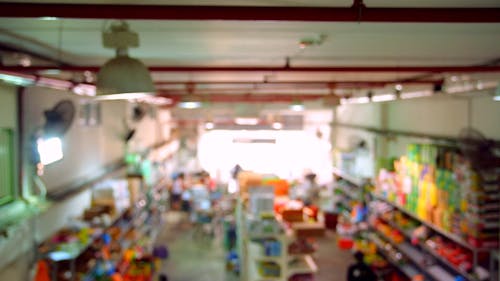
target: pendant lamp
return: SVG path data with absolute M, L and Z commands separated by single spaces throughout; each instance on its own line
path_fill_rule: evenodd
M 147 96 L 155 96 L 155 88 L 150 74 L 148 69 L 140 60 L 133 58 L 128 55 L 128 47 L 139 47 L 139 41 L 138 34 L 130 30 L 128 24 L 123 21 L 112 23 L 111 27 L 103 32 L 103 47 L 116 49 L 116 56 L 104 64 L 98 73 L 96 82 L 97 90 L 97 99 L 104 100 L 129 99 L 138 99 Z

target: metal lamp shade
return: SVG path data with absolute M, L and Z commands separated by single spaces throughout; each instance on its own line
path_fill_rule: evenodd
M 155 95 L 155 88 L 149 72 L 146 66 L 139 60 L 125 56 L 117 56 L 106 63 L 100 70 L 97 75 L 97 96 L 113 96 L 113 99 L 117 99 L 119 95 L 129 96 L 135 94 Z

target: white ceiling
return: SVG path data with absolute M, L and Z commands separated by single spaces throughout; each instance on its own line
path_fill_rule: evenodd
M 375 23 L 350 23 L 251 21 L 180 21 L 132 20 L 128 24 L 140 35 L 140 47 L 129 52 L 150 66 L 285 66 L 285 57 L 290 57 L 290 66 L 455 66 L 481 65 L 500 58 L 500 24 Z M 38 19 L 16 18 L 0 18 L 0 44 L 16 48 L 22 48 L 76 65 L 101 65 L 114 55 L 114 51 L 101 46 L 101 34 L 103 27 L 110 23 L 105 20 L 58 19 L 50 21 Z M 232 72 L 202 73 L 167 73 L 153 73 L 156 81 L 214 81 L 243 80 L 261 81 L 266 77 L 272 81 L 315 80 L 396 80 L 414 77 L 420 73 L 300 73 L 266 72 L 236 73 Z M 141 4 L 216 5 L 281 6 L 330 6 L 349 7 L 353 0 L 251 1 L 247 0 L 155 1 L 140 1 Z M 417 0 L 411 1 L 365 0 L 367 7 L 500 7 L 500 0 L 457 1 L 447 0 Z M 37 3 L 90 3 L 135 4 L 139 1 L 86 1 L 52 0 Z M 327 36 L 322 44 L 301 50 L 298 43 L 302 39 L 319 38 L 320 34 Z M 487 74 L 487 79 L 500 79 L 498 74 Z M 8 2 L 33 2 L 20 0 Z M 476 75 L 476 79 L 481 79 L 482 75 Z

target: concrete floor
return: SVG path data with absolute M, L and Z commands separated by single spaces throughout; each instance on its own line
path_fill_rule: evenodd
M 164 229 L 158 238 L 157 243 L 167 245 L 170 252 L 170 256 L 168 260 L 164 262 L 161 271 L 167 275 L 170 281 L 239 281 L 238 277 L 231 273 L 227 273 L 225 269 L 225 253 L 220 240 L 214 239 L 211 241 L 202 241 L 193 237 L 193 228 L 182 223 L 180 213 L 172 212 L 168 212 L 165 217 L 166 223 Z M 314 256 L 315 260 L 319 267 L 319 271 L 316 275 L 316 281 L 346 281 L 346 270 L 349 264 L 353 261 L 350 251 L 341 251 L 337 248 L 335 235 L 329 231 L 327 236 L 318 240 L 318 250 Z

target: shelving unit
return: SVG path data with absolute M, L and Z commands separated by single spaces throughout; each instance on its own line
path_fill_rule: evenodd
M 366 181 L 364 180 L 344 172 L 336 167 L 333 167 L 331 172 L 342 180 L 336 182 L 334 189 L 337 197 L 340 195 L 342 200 L 336 200 L 336 206 L 339 210 L 339 213 L 347 217 L 349 217 L 352 210 L 351 203 L 354 201 L 361 201 L 364 195 L 364 191 L 363 189 Z
M 276 233 L 251 233 L 247 228 L 247 215 L 241 202 L 238 202 L 237 211 L 237 227 L 240 261 L 242 265 L 241 281 L 288 281 L 291 276 L 298 274 L 314 274 L 319 270 L 310 253 L 298 253 L 292 254 L 288 252 L 288 246 L 297 239 L 294 233 L 291 229 L 285 229 L 284 232 Z M 257 264 L 260 262 L 271 262 L 275 264 L 279 267 L 279 275 L 275 276 L 262 276 L 259 271 Z M 280 245 L 280 251 L 279 255 L 273 256 L 268 256 L 264 254 L 264 248 L 262 240 L 270 240 L 279 241 Z
M 267 256 L 259 252 L 259 249 L 264 247 L 258 242 L 254 242 L 255 240 L 251 238 L 246 242 L 248 263 L 251 269 L 247 280 L 287 280 L 295 274 L 301 274 L 314 273 L 318 271 L 318 268 L 311 255 L 307 254 L 288 254 L 288 246 L 294 239 L 294 237 L 287 234 L 276 234 L 267 236 L 268 239 L 272 239 L 280 242 L 281 246 L 281 254 L 278 256 Z M 271 262 L 277 264 L 280 268 L 280 276 L 263 276 L 257 271 L 257 262 Z
M 440 263 L 444 265 L 452 271 L 456 272 L 456 273 L 461 275 L 467 279 L 468 280 L 477 280 L 477 279 L 465 271 L 458 268 L 447 260 L 441 256 L 423 242 L 422 241 L 418 241 L 418 245 L 420 249 L 421 249 L 432 256 Z M 390 220 L 384 220 L 385 222 L 386 223 L 403 234 L 406 238 L 407 239 L 411 239 L 411 233 L 402 229 L 396 224 Z
M 122 252 L 137 245 L 143 247 L 145 253 L 151 253 L 154 242 L 161 226 L 161 213 L 164 211 L 165 205 L 161 182 L 156 185 L 149 188 L 142 194 L 132 206 L 115 215 L 109 224 L 103 227 L 92 229 L 92 234 L 86 243 L 76 246 L 74 250 L 69 252 L 56 250 L 57 245 L 49 243 L 50 250 L 40 256 L 49 260 L 52 266 L 51 273 L 51 280 L 61 280 L 58 275 L 58 263 L 63 262 L 68 262 L 70 277 L 63 279 L 72 281 L 81 280 L 95 280 L 92 275 L 96 268 L 97 264 L 92 267 L 84 270 L 76 267 L 76 261 L 82 257 L 86 252 L 95 248 L 95 252 L 101 250 L 102 244 L 101 240 L 102 234 L 110 232 L 112 228 L 118 236 L 113 239 L 111 243 L 117 243 Z M 121 253 L 119 256 L 110 258 L 107 262 L 111 263 L 118 271 L 118 265 L 122 262 Z M 128 237 L 132 230 L 137 234 L 132 237 Z
M 348 181 L 356 186 L 360 187 L 360 186 L 364 185 L 365 182 L 366 181 L 358 177 L 345 172 L 335 167 L 332 167 L 332 173 L 337 176 L 342 178 Z
M 422 241 L 418 241 L 416 247 L 406 242 L 399 245 L 395 243 L 389 238 L 375 229 L 372 230 L 376 232 L 408 256 L 413 258 L 419 255 L 419 253 L 430 256 L 438 263 L 444 266 L 446 269 L 439 267 L 439 270 L 434 266 L 425 267 L 419 266 L 421 272 L 426 274 L 432 277 L 436 280 L 441 281 L 443 275 L 450 275 L 449 280 L 453 280 L 453 275 L 460 275 L 467 280 L 474 281 L 479 281 L 480 279 L 454 265 L 446 259 L 441 256 Z M 479 251 L 487 250 L 485 249 L 475 248 L 459 237 L 453 234 L 447 232 L 427 222 L 418 219 L 415 215 L 401 207 L 379 196 L 375 196 L 376 199 L 381 201 L 400 211 L 420 224 L 425 226 L 442 236 L 472 251 L 476 256 Z M 408 231 L 403 229 L 391 220 L 378 216 L 379 219 L 404 235 L 406 241 L 410 241 L 412 234 Z M 423 263 L 417 260 L 415 264 L 419 265 Z M 451 274 L 447 272 L 454 272 Z
M 410 264 L 401 264 L 396 260 L 393 258 L 385 251 L 383 242 L 378 236 L 375 232 L 374 232 L 368 234 L 368 239 L 376 245 L 378 249 L 378 251 L 385 259 L 406 276 L 410 279 L 411 279 L 415 276 L 421 272 L 414 266 Z
M 453 281 L 455 276 L 459 275 L 463 277 L 467 280 L 474 281 L 484 280 L 477 277 L 480 276 L 466 271 L 453 264 L 445 258 L 441 256 L 422 241 L 415 245 L 409 244 L 412 234 L 407 230 L 402 229 L 392 221 L 385 220 L 386 223 L 403 234 L 405 238 L 404 243 L 398 244 L 372 227 L 368 236 L 368 240 L 374 243 L 377 247 L 380 254 L 385 257 L 387 261 L 397 268 L 409 278 L 413 278 L 415 274 L 422 274 L 426 276 L 427 280 L 438 280 L 436 281 L 448 280 Z M 478 275 L 478 271 L 487 271 L 483 268 L 479 267 L 479 255 L 484 252 L 488 252 L 492 250 L 484 247 L 476 247 L 458 235 L 449 232 L 429 222 L 420 219 L 417 215 L 377 194 L 372 194 L 373 199 L 384 202 L 391 206 L 393 210 L 397 210 L 418 223 L 425 226 L 434 233 L 467 249 L 472 253 L 473 259 L 473 267 Z M 392 258 L 383 250 L 384 240 L 393 246 L 398 251 L 405 256 L 409 263 L 403 264 Z M 334 168 L 332 173 L 348 182 L 354 187 L 358 186 L 367 182 L 348 174 L 338 169 Z M 344 200 L 354 200 L 361 197 L 351 190 L 347 190 L 342 187 L 336 189 L 344 196 Z M 432 262 L 429 263 L 423 262 L 430 257 Z M 343 201 L 342 206 L 347 204 Z
M 428 259 L 425 254 L 414 247 L 406 241 L 400 244 L 396 243 L 391 239 L 382 233 L 373 228 L 372 230 L 380 236 L 406 257 L 406 259 L 414 265 L 413 269 L 416 269 L 417 272 L 422 274 L 428 276 L 429 280 L 442 281 L 451 281 L 455 280 L 455 277 L 439 266 L 434 264 L 426 265 Z M 407 271 L 404 265 L 393 262 L 391 262 L 403 271 Z M 415 274 L 413 275 L 408 277 L 412 278 Z
M 446 231 L 438 227 L 433 224 L 420 219 L 414 214 L 403 207 L 390 201 L 383 197 L 378 195 L 374 194 L 374 198 L 387 203 L 404 213 L 408 216 L 418 221 L 429 228 L 443 236 L 453 241 L 462 246 L 474 251 L 486 251 L 491 249 L 485 248 L 478 248 L 471 245 L 466 241 L 458 236 L 452 233 Z

